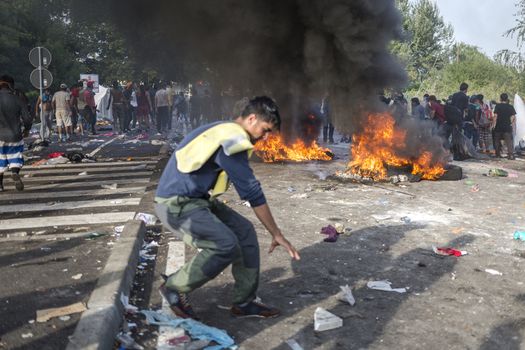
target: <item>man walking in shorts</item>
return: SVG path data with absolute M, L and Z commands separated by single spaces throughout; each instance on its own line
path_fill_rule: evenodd
M 67 89 L 67 85 L 63 83 L 60 86 L 60 90 L 55 93 L 52 100 L 53 109 L 55 114 L 57 126 L 58 134 L 58 142 L 64 142 L 70 139 L 70 135 L 72 134 L 72 125 L 70 103 L 70 95 Z M 62 134 L 64 130 L 65 135 Z

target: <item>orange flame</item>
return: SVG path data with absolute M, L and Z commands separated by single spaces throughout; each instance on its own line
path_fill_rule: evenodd
M 348 165 L 348 171 L 363 177 L 367 177 L 377 180 L 387 179 L 387 165 L 396 166 L 412 166 L 412 174 L 417 175 L 421 175 L 422 179 L 431 180 L 435 180 L 442 176 L 445 172 L 442 163 L 433 163 L 432 153 L 423 149 L 418 159 L 411 159 L 400 156 L 397 153 L 405 148 L 406 131 L 396 128 L 394 119 L 389 113 L 369 114 L 365 129 L 359 134 L 353 136 L 352 155 L 352 160 Z
M 266 138 L 259 141 L 255 144 L 254 151 L 264 162 L 293 161 L 326 160 L 332 160 L 331 149 L 320 147 L 316 141 L 312 141 L 307 147 L 303 141 L 299 139 L 290 145 L 285 144 L 279 134 L 270 134 Z

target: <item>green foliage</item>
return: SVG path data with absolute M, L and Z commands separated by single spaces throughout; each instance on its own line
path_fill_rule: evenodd
M 521 55 L 510 52 L 501 52 L 493 59 L 489 58 L 476 47 L 467 45 L 463 43 L 452 43 L 452 28 L 444 23 L 435 4 L 428 0 L 420 0 L 413 2 L 406 0 L 398 0 L 397 4 L 404 19 L 404 30 L 411 35 L 408 40 L 392 44 L 392 51 L 406 63 L 410 79 L 407 95 L 420 97 L 425 93 L 436 95 L 439 99 L 445 99 L 450 95 L 458 90 L 461 83 L 466 81 L 469 85 L 469 94 L 483 94 L 485 98 L 498 100 L 501 93 L 506 92 L 510 94 L 525 90 L 525 79 L 523 75 L 524 61 Z M 520 0 L 522 21 L 518 21 L 519 29 L 515 29 L 511 32 L 517 34 L 525 43 L 525 0 Z
M 407 0 L 398 0 L 397 5 L 403 17 L 403 27 L 405 34 L 405 40 L 400 42 L 393 42 L 391 48 L 392 52 L 397 55 L 406 65 L 412 87 L 421 83 L 433 69 L 440 69 L 447 63 L 447 59 L 449 55 L 449 47 L 452 42 L 453 35 L 453 31 L 450 25 L 445 24 L 440 14 L 436 4 L 429 0 L 419 0 L 418 2 L 412 3 Z
M 12 1 L 0 1 L 0 65 L 3 69 L 0 73 L 12 75 L 15 79 L 17 87 L 27 91 L 34 90 L 29 81 L 30 72 L 34 69 L 29 62 L 28 57 L 29 51 L 35 46 L 45 46 L 52 53 L 52 61 L 49 68 L 54 78 L 52 89 L 56 87 L 63 82 L 69 85 L 77 82 L 81 73 L 98 73 L 102 82 L 109 82 L 113 80 L 125 80 L 134 79 L 141 80 L 156 75 L 154 71 L 144 71 L 138 67 L 122 36 L 117 32 L 113 26 L 103 22 L 90 22 L 73 19 L 70 14 L 71 0 L 14 0 Z

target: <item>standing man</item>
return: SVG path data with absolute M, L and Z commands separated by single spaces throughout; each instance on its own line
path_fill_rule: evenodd
M 86 89 L 83 90 L 82 94 L 85 105 L 84 110 L 84 116 L 87 122 L 89 123 L 92 135 L 96 135 L 95 124 L 96 126 L 96 104 L 94 98 L 95 94 L 93 90 L 93 81 L 88 81 Z
M 172 230 L 181 232 L 185 243 L 201 251 L 168 279 L 159 290 L 177 316 L 185 318 L 196 317 L 185 295 L 211 280 L 232 263 L 232 273 L 235 280 L 232 314 L 238 317 L 274 317 L 280 314 L 279 310 L 267 306 L 256 300 L 259 277 L 259 247 L 255 230 L 251 222 L 218 200 L 217 196 L 225 192 L 230 178 L 241 198 L 249 202 L 256 215 L 273 237 L 269 253 L 279 246 L 283 246 L 293 259 L 300 260 L 298 252 L 284 236 L 274 220 L 261 187 L 254 175 L 248 161 L 256 141 L 280 126 L 280 117 L 277 107 L 272 99 L 262 96 L 250 100 L 240 116 L 232 122 L 217 122 L 199 127 L 188 134 L 171 157 L 161 177 L 156 194 L 156 211 L 165 226 Z
M 468 90 L 468 86 L 469 87 L 467 83 L 464 82 L 460 84 L 459 91 L 453 94 L 451 98 L 450 104 L 453 106 L 457 107 L 461 112 L 463 117 L 468 113 L 469 101 L 469 99 L 467 95 Z
M 4 191 L 3 182 L 3 174 L 8 168 L 12 173 L 12 178 L 15 183 L 15 188 L 19 191 L 23 190 L 24 186 L 19 174 L 24 162 L 22 154 L 24 146 L 24 142 L 23 137 L 28 135 L 32 122 L 32 118 L 29 113 L 26 106 L 23 104 L 21 99 L 13 94 L 14 83 L 14 79 L 6 75 L 0 76 L 0 192 Z M 22 123 L 24 129 L 22 133 Z
M 321 120 L 323 124 L 323 142 L 328 142 L 332 144 L 334 143 L 334 137 L 333 139 L 334 131 L 334 127 L 331 121 L 331 113 L 330 108 L 328 102 L 328 93 L 326 93 L 322 99 L 319 105 L 318 113 Z
M 167 85 L 166 91 L 168 95 L 168 101 L 169 107 L 167 124 L 168 126 L 168 130 L 172 130 L 173 110 L 174 102 L 175 92 L 174 88 L 172 86 L 172 82 L 168 82 Z
M 413 117 L 420 120 L 425 120 L 425 109 L 420 103 L 419 98 L 415 97 L 414 96 L 411 100 L 411 113 L 412 117 Z
M 58 132 L 58 142 L 64 142 L 70 139 L 70 135 L 72 134 L 72 125 L 70 103 L 70 95 L 67 89 L 67 85 L 63 83 L 60 86 L 60 90 L 56 92 L 53 96 L 52 100 L 52 104 L 56 120 Z M 65 135 L 62 134 L 64 130 Z
M 127 102 L 119 85 L 118 81 L 113 81 L 111 90 L 110 91 L 110 96 L 112 103 L 113 129 L 114 132 L 119 134 L 124 132 L 125 127 L 124 124 L 126 117 L 126 107 Z
M 169 100 L 168 94 L 166 90 L 166 85 L 163 81 L 159 85 L 159 89 L 155 95 L 155 107 L 157 119 L 157 129 L 159 136 L 162 132 L 167 130 L 167 126 L 169 113 L 169 103 L 168 98 Z
M 515 158 L 513 152 L 513 140 L 512 135 L 516 112 L 513 106 L 509 102 L 508 94 L 502 93 L 500 96 L 501 103 L 497 104 L 494 110 L 494 115 L 496 120 L 495 131 L 495 135 L 496 157 L 501 157 L 501 140 L 504 140 L 508 151 L 508 160 L 514 160 Z
M 53 113 L 52 100 L 52 96 L 50 91 L 48 88 L 43 91 L 42 100 L 39 95 L 35 107 L 35 115 L 42 116 L 40 131 L 40 137 L 41 141 L 49 141 L 52 130 L 52 119 Z M 40 114 L 40 109 L 42 109 L 42 114 Z

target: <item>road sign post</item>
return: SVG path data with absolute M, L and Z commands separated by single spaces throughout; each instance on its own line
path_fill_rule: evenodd
M 52 57 L 50 51 L 43 47 L 35 47 L 30 51 L 29 56 L 29 61 L 36 69 L 31 72 L 30 76 L 30 80 L 33 86 L 39 89 L 40 95 L 40 118 L 42 124 L 43 122 L 43 90 L 51 85 L 53 81 L 53 77 L 51 73 L 46 69 L 51 62 Z

